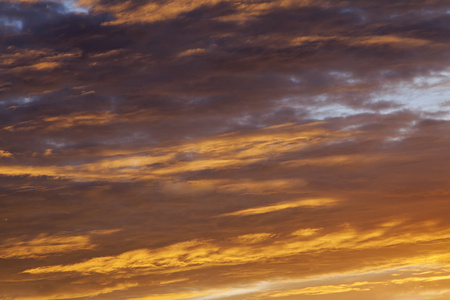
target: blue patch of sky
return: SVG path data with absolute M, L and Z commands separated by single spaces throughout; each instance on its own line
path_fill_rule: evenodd
M 65 8 L 68 13 L 85 13 L 83 14 L 89 13 L 89 10 L 85 7 L 78 5 L 78 1 L 74 0 L 65 0 L 61 2 L 63 3 L 62 4 Z
M 0 18 L 0 28 L 7 31 L 18 32 L 20 32 L 23 28 L 23 24 L 22 20 L 19 19 L 2 16 Z

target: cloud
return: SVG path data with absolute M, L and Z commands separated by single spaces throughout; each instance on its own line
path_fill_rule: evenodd
M 423 283 L 450 279 L 447 275 L 442 276 L 410 277 L 414 274 L 409 270 L 405 269 L 405 274 L 401 274 L 406 277 L 399 279 L 389 279 L 389 276 L 385 276 L 377 279 L 383 279 L 380 281 L 375 280 L 365 281 L 359 281 L 348 283 L 328 285 L 310 286 L 298 289 L 290 289 L 274 291 L 257 294 L 248 299 L 261 299 L 276 298 L 300 295 L 325 295 L 343 293 L 360 292 L 377 291 L 382 289 L 387 290 L 399 285 L 411 282 L 421 282 Z M 422 294 L 429 294 L 427 295 L 436 294 L 444 294 L 449 291 L 446 289 L 432 289 L 429 291 Z M 299 283 L 303 285 L 310 284 L 314 285 L 313 280 L 310 280 L 310 283 L 306 282 Z M 434 274 L 436 270 L 424 271 L 430 274 Z M 340 281 L 347 281 L 348 279 L 341 278 Z M 415 266 L 416 270 L 421 268 L 421 266 Z M 337 280 L 330 277 L 329 281 Z M 389 272 L 392 270 L 385 270 L 385 272 Z M 389 274 L 393 276 L 400 274 Z M 346 294 L 347 298 L 350 294 Z
M 11 157 L 13 156 L 10 152 L 2 150 L 0 150 L 0 157 Z
M 303 228 L 305 229 L 300 229 L 292 233 L 294 235 L 298 236 L 302 236 L 306 237 L 311 236 L 317 234 L 317 232 L 321 230 L 323 228 Z
M 42 256 L 80 250 L 85 250 L 90 249 L 95 246 L 91 244 L 88 236 L 49 236 L 41 235 L 29 241 L 21 241 L 19 238 L 7 240 L 5 244 L 0 249 L 0 257 L 4 259 L 11 258 L 34 258 Z
M 250 243 L 256 243 L 264 241 L 270 238 L 275 236 L 274 234 L 266 233 L 258 233 L 254 234 L 249 234 L 238 236 L 237 239 L 240 242 L 245 243 L 243 244 Z
M 107 230 L 103 231 L 96 231 L 92 232 L 88 235 L 71 235 L 68 233 L 62 233 L 58 235 L 54 235 L 40 234 L 36 237 L 30 239 L 29 237 L 25 236 L 7 239 L 0 248 L 0 258 L 5 259 L 14 258 L 18 259 L 41 258 L 51 255 L 57 255 L 69 252 L 83 250 L 89 250 L 94 248 L 96 246 L 91 241 L 92 235 L 97 235 L 110 234 L 115 232 L 118 230 Z
M 158 294 L 150 296 L 135 298 L 130 298 L 127 300 L 154 300 L 159 299 L 163 300 L 164 299 L 168 300 L 175 299 L 189 299 L 203 296 L 209 294 L 209 292 L 198 293 L 194 292 L 192 293 L 178 293 L 162 294 Z
M 109 274 L 138 268 L 142 273 L 170 273 L 214 266 L 238 265 L 254 262 L 263 262 L 270 259 L 286 257 L 312 252 L 321 252 L 334 249 L 352 249 L 356 250 L 385 248 L 400 245 L 426 243 L 450 238 L 450 232 L 446 230 L 432 234 L 418 234 L 404 233 L 389 235 L 386 227 L 366 232 L 359 232 L 352 227 L 317 236 L 299 236 L 296 230 L 288 239 L 278 239 L 272 234 L 267 233 L 242 235 L 233 240 L 238 243 L 234 245 L 228 245 L 212 240 L 195 240 L 179 243 L 156 249 L 140 249 L 126 252 L 116 256 L 97 257 L 77 264 L 48 266 L 25 270 L 24 273 L 37 274 L 78 272 L 84 274 L 98 273 Z M 262 245 L 253 245 L 260 242 L 267 242 Z
M 67 299 L 74 298 L 89 297 L 93 297 L 105 294 L 109 294 L 116 291 L 126 290 L 133 287 L 138 285 L 135 283 L 122 283 L 115 286 L 101 288 L 94 291 L 83 291 L 70 293 L 66 292 L 59 293 L 55 294 L 51 294 L 40 297 L 41 296 L 21 297 L 17 297 L 14 299 L 21 300 L 43 300 L 45 299 L 50 300 Z
M 333 199 L 321 198 L 316 199 L 305 199 L 293 201 L 287 201 L 278 203 L 274 205 L 252 208 L 234 212 L 223 214 L 220 216 L 245 216 L 263 214 L 282 210 L 291 208 L 304 207 L 316 207 L 327 206 L 331 205 L 336 204 L 337 201 Z
M 158 148 L 144 148 L 121 155 L 117 154 L 110 157 L 101 156 L 95 161 L 82 164 L 75 164 L 47 166 L 39 166 L 5 165 L 0 167 L 0 173 L 9 176 L 27 175 L 34 176 L 47 176 L 85 181 L 96 180 L 117 180 L 138 179 L 145 180 L 161 178 L 175 174 L 194 172 L 211 169 L 217 169 L 234 168 L 251 164 L 266 159 L 266 155 L 270 152 L 273 156 L 280 155 L 301 149 L 308 145 L 302 141 L 309 139 L 309 145 L 313 142 L 315 136 L 317 136 L 316 142 L 321 143 L 326 139 L 332 139 L 331 134 L 322 129 L 311 126 L 304 126 L 294 127 L 292 132 L 275 132 L 271 135 L 265 132 L 253 135 L 236 133 L 207 140 L 199 140 L 175 146 Z M 97 115 L 76 115 L 60 117 L 45 118 L 46 124 L 41 128 L 48 130 L 78 126 L 88 126 L 115 122 L 113 115 L 106 113 Z M 237 185 L 233 183 L 223 187 L 231 191 L 250 189 L 249 192 L 253 192 L 258 189 L 262 192 L 270 188 L 276 189 L 289 187 L 286 185 L 301 185 L 305 182 L 299 179 L 290 181 L 283 180 L 272 180 L 265 183 L 247 183 L 247 187 L 241 183 Z M 38 124 L 31 122 L 4 128 L 9 131 L 34 129 Z M 48 143 L 53 147 L 58 148 L 58 143 Z M 335 133 L 335 135 L 340 135 L 348 133 Z M 42 152 L 48 153 L 48 148 Z
M 192 0 L 171 1 L 35 0 L 0 0 L 0 207 L 1 246 L 0 299 L 59 299 L 196 298 L 240 300 L 244 298 L 280 296 L 291 299 L 316 295 L 324 299 L 371 300 L 406 298 L 442 298 L 447 294 L 449 223 L 449 106 L 449 5 L 447 0 L 387 1 Z
M 269 294 L 263 296 L 270 298 L 274 298 L 290 296 L 295 295 L 324 295 L 354 291 L 368 291 L 371 289 L 367 286 L 373 285 L 373 283 L 367 282 L 355 282 L 357 283 L 337 285 L 322 286 L 310 287 L 304 288 Z

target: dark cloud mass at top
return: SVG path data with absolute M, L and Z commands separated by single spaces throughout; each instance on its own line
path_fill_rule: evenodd
M 0 300 L 103 299 L 145 300 L 184 299 L 390 299 L 445 300 L 450 296 L 449 215 L 450 141 L 450 5 L 448 1 L 420 0 L 415 1 L 203 0 L 149 1 L 69 0 L 0 0 Z

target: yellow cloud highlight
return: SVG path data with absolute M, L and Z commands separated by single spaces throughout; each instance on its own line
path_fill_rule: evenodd
M 30 67 L 33 68 L 37 70 L 50 70 L 55 68 L 59 66 L 61 64 L 58 62 L 42 62 L 35 64 Z
M 416 47 L 425 45 L 429 43 L 429 41 L 421 39 L 410 38 L 402 37 L 391 35 L 384 35 L 380 36 L 370 36 L 362 38 L 352 42 L 353 44 L 358 45 L 367 45 L 369 46 L 374 45 L 378 45 L 387 44 L 399 47 L 405 48 L 412 47 Z
M 107 124 L 113 122 L 119 121 L 118 116 L 109 112 L 105 112 L 103 113 L 90 113 L 92 114 L 79 113 L 53 117 L 44 117 L 44 118 L 32 121 L 27 121 L 13 125 L 8 126 L 3 128 L 4 130 L 11 131 L 24 131 L 33 130 L 41 127 L 45 130 L 49 131 L 53 131 L 76 126 L 97 126 Z
M 108 24 L 134 23 L 139 22 L 154 22 L 173 18 L 184 12 L 190 11 L 202 5 L 213 5 L 220 2 L 220 0 L 179 0 L 175 1 L 167 1 L 158 3 L 152 2 L 139 7 L 135 10 L 124 10 L 127 4 L 121 4 L 114 8 L 116 11 L 117 20 L 111 22 Z
M 15 238 L 7 240 L 0 248 L 0 258 L 6 259 L 7 258 L 34 258 L 54 254 L 69 252 L 79 250 L 91 249 L 95 246 L 90 243 L 90 236 L 49 236 L 42 234 L 31 240 L 25 241 L 21 238 Z
M 284 166 L 296 168 L 309 165 L 328 166 L 338 165 L 353 164 L 357 161 L 362 164 L 373 163 L 381 162 L 381 161 L 389 159 L 386 155 L 373 155 L 369 157 L 364 155 L 360 155 L 354 154 L 356 155 L 333 155 L 325 157 L 318 158 L 302 159 L 285 161 L 280 164 Z M 394 158 L 398 160 L 400 158 Z
M 433 242 L 439 240 L 450 239 L 450 229 L 414 235 L 415 239 L 410 233 L 399 233 L 393 236 L 388 236 L 387 228 L 380 228 L 369 231 L 360 231 L 348 226 L 340 230 L 322 235 L 312 235 L 307 239 L 303 236 L 290 235 L 281 239 L 275 235 L 267 233 L 240 236 L 226 240 L 195 240 L 179 243 L 156 249 L 142 249 L 126 252 L 116 256 L 97 257 L 83 262 L 67 265 L 44 266 L 24 271 L 24 273 L 37 274 L 60 272 L 77 272 L 85 274 L 94 273 L 112 274 L 116 272 L 127 272 L 132 270 L 133 274 L 144 273 L 168 273 L 207 267 L 225 265 L 236 265 L 254 262 L 263 262 L 270 259 L 297 255 L 307 252 L 320 252 L 332 249 L 346 250 L 377 249 L 391 246 Z M 416 264 L 424 261 L 400 261 L 399 263 Z M 256 244 L 260 241 L 264 241 L 264 244 Z
M 303 237 L 309 237 L 314 235 L 318 233 L 319 231 L 323 229 L 324 228 L 304 228 L 306 229 L 301 229 L 296 231 L 291 234 L 293 235 Z
M 125 300 L 151 300 L 168 299 L 172 300 L 183 299 L 194 299 L 198 300 L 202 299 L 224 299 L 229 297 L 241 295 L 241 297 L 245 294 L 249 294 L 258 292 L 264 287 L 268 285 L 264 281 L 263 283 L 251 284 L 240 284 L 239 287 L 234 287 L 214 289 L 202 290 L 194 290 L 191 288 L 185 290 L 187 291 L 182 291 L 175 293 L 156 294 L 143 297 L 135 298 L 129 298 Z M 238 298 L 243 300 L 244 298 Z
M 8 239 L 0 246 L 0 258 L 6 259 L 9 258 L 18 258 L 22 259 L 27 258 L 37 258 L 55 254 L 65 253 L 80 250 L 88 250 L 93 248 L 96 246 L 90 242 L 93 235 L 105 235 L 114 233 L 120 230 L 116 229 L 113 229 L 111 230 L 104 230 L 92 231 L 86 235 L 79 235 L 71 236 L 66 233 L 58 235 L 48 235 L 44 233 L 37 236 L 37 237 L 28 240 L 26 236 Z
M 0 54 L 0 69 L 14 73 L 20 73 L 32 71 L 46 71 L 54 69 L 62 65 L 66 60 L 79 55 L 81 52 L 76 50 L 68 53 L 57 53 L 50 49 L 33 50 L 16 48 L 14 52 Z
M 77 5 L 85 6 L 92 10 L 107 12 L 115 14 L 115 20 L 106 24 L 140 23 L 154 22 L 176 18 L 180 14 L 185 13 L 206 5 L 212 6 L 221 2 L 228 2 L 237 6 L 236 13 L 218 18 L 225 21 L 229 20 L 242 21 L 252 17 L 279 7 L 297 7 L 310 5 L 312 3 L 319 5 L 318 1 L 304 0 L 282 0 L 267 2 L 237 2 L 234 0 L 175 0 L 160 2 L 153 2 L 137 7 L 132 7 L 130 2 L 121 2 L 111 5 L 104 5 L 98 0 L 80 0 Z
M 300 200 L 292 201 L 281 202 L 274 205 L 252 208 L 224 214 L 219 216 L 245 216 L 261 214 L 269 213 L 287 209 L 291 208 L 306 207 L 315 207 L 328 206 L 336 204 L 337 200 L 329 198 L 318 198 L 314 199 L 304 199 Z
M 117 118 L 117 116 L 108 111 L 107 112 L 94 114 L 87 114 L 81 113 L 73 114 L 65 116 L 49 117 L 44 118 L 43 121 L 49 123 L 53 123 L 50 127 L 62 128 L 66 128 L 75 126 L 86 125 L 92 126 L 93 125 L 101 125 L 106 124 L 112 122 L 114 118 Z
M 2 150 L 0 150 L 0 158 L 3 157 L 11 157 L 13 156 L 10 152 Z
M 309 286 L 302 288 L 273 291 L 264 292 L 249 298 L 250 299 L 258 299 L 275 298 L 300 295 L 325 295 L 338 293 L 353 292 L 369 291 L 374 289 L 381 285 L 385 290 L 389 290 L 392 288 L 392 284 L 399 285 L 410 283 L 422 283 L 439 281 L 444 280 L 450 280 L 450 275 L 435 275 L 437 276 L 419 277 L 407 277 L 400 279 L 387 280 L 385 279 L 373 281 L 360 281 L 351 283 L 327 285 Z M 311 282 L 321 279 L 321 281 L 334 280 L 344 275 L 340 274 L 337 274 L 333 277 L 332 274 L 328 274 L 311 280 Z M 420 265 L 410 264 L 405 271 L 412 272 L 415 266 L 418 270 L 427 265 Z M 388 273 L 393 269 L 382 269 L 377 272 L 383 277 L 384 272 Z M 436 285 L 437 289 L 431 293 L 447 292 L 447 289 L 441 289 Z M 358 277 L 368 275 L 364 273 L 360 273 L 356 274 L 352 274 L 352 277 Z M 433 274 L 436 270 L 431 270 L 423 273 Z M 298 281 L 302 284 L 307 284 L 308 280 Z M 428 261 L 433 261 L 431 256 Z
M 178 57 L 183 57 L 196 55 L 201 54 L 207 52 L 207 50 L 202 48 L 196 48 L 194 49 L 190 49 L 182 52 L 178 54 Z
M 87 181 L 106 180 L 113 181 L 136 180 L 158 180 L 163 183 L 165 179 L 172 180 L 174 175 L 189 172 L 212 169 L 219 170 L 238 168 L 272 157 L 300 150 L 311 145 L 342 139 L 352 134 L 351 132 L 333 132 L 315 127 L 321 124 L 297 125 L 288 125 L 281 128 L 269 128 L 258 133 L 246 134 L 237 132 L 218 136 L 208 139 L 202 139 L 179 145 L 153 148 L 137 149 L 133 151 L 111 152 L 99 153 L 99 157 L 93 162 L 81 164 L 29 166 L 19 165 L 8 165 L 0 166 L 0 174 L 8 176 L 18 176 L 22 175 L 37 176 L 46 176 L 71 179 L 77 181 Z M 25 130 L 43 127 L 52 130 L 66 126 L 85 125 L 100 125 L 114 121 L 114 114 L 106 112 L 101 114 L 75 114 L 62 117 L 47 117 L 39 122 L 31 121 L 4 128 L 4 130 Z M 273 190 L 288 188 L 295 189 L 295 184 L 302 187 L 306 183 L 300 179 L 294 180 L 286 180 L 262 181 L 258 183 L 254 181 L 246 181 L 238 183 L 232 183 L 228 182 L 224 188 L 232 192 L 241 192 L 258 193 L 257 188 L 263 193 L 269 193 Z M 192 159 L 178 159 L 181 155 Z M 117 155 L 112 157 L 104 157 L 107 155 Z
M 25 271 L 25 273 L 38 274 L 42 273 L 61 272 L 101 273 L 110 273 L 125 268 L 146 268 L 149 270 L 157 270 L 167 268 L 180 268 L 207 263 L 209 261 L 214 260 L 214 253 L 220 249 L 219 247 L 204 241 L 193 240 L 168 246 L 160 249 L 152 250 L 142 249 L 126 252 L 117 256 L 99 257 L 73 265 L 60 266 L 42 267 Z
M 290 296 L 297 295 L 324 295 L 331 294 L 348 292 L 353 291 L 366 291 L 370 290 L 370 287 L 363 287 L 375 284 L 370 282 L 364 281 L 366 282 L 358 282 L 350 284 L 332 285 L 319 286 L 309 287 L 298 289 L 294 289 L 280 292 L 268 293 L 260 296 L 265 297 L 274 298 Z
M 149 296 L 136 298 L 129 298 L 126 300 L 172 300 L 187 299 L 191 299 L 191 298 L 204 296 L 209 294 L 211 292 L 199 292 L 197 293 L 175 293 L 161 294 L 157 294 Z
M 14 300 L 55 300 L 70 299 L 86 297 L 94 297 L 100 295 L 112 293 L 112 292 L 122 290 L 126 290 L 140 285 L 136 283 L 122 283 L 114 286 L 101 288 L 91 291 L 69 292 L 57 293 L 44 296 L 20 297 L 15 297 Z
M 390 282 L 396 284 L 403 284 L 411 282 L 430 282 L 444 280 L 450 280 L 450 275 L 441 275 L 443 276 L 439 276 L 419 277 L 413 277 L 398 279 L 391 280 Z
M 260 285 L 247 285 L 240 288 L 214 289 L 209 290 L 193 291 L 189 291 L 176 293 L 156 294 L 148 296 L 136 298 L 129 298 L 126 300 L 167 300 L 190 299 L 218 299 L 227 298 L 233 296 L 241 295 L 255 292 L 260 290 Z
M 162 281 L 159 282 L 160 285 L 165 285 L 175 283 L 181 282 L 189 280 L 189 278 L 179 278 L 177 279 Z
M 256 243 L 264 241 L 269 239 L 275 236 L 275 234 L 267 233 L 259 233 L 255 234 L 250 234 L 242 235 L 237 237 L 237 240 L 242 243 Z
M 229 181 L 228 182 L 224 181 L 220 184 L 219 188 L 221 192 L 231 193 L 254 194 L 265 194 L 278 193 L 281 191 L 284 193 L 294 192 L 292 193 L 298 192 L 299 188 L 306 186 L 307 182 L 302 179 L 274 179 L 272 180 L 252 180 L 244 180 L 239 182 Z
M 353 46 L 368 46 L 387 45 L 401 48 L 410 47 L 417 47 L 425 45 L 430 43 L 428 40 L 402 37 L 393 35 L 366 36 L 360 37 L 338 36 L 323 36 L 313 35 L 311 36 L 303 36 L 297 37 L 288 42 L 289 44 L 297 46 L 307 43 L 314 42 L 323 42 L 336 40 L 345 43 L 349 44 Z

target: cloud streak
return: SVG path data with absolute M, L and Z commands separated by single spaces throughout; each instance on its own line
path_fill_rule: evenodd
M 327 206 L 335 204 L 337 201 L 333 199 L 321 198 L 317 199 L 306 199 L 291 201 L 287 201 L 268 206 L 259 207 L 242 210 L 220 215 L 223 216 L 245 216 L 263 214 L 267 213 L 274 212 L 286 209 L 302 207 L 316 207 Z

